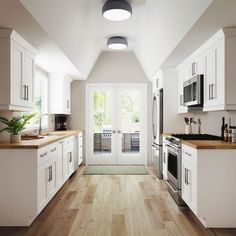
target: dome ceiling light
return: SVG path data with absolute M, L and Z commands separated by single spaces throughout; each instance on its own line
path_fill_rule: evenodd
M 128 42 L 126 38 L 125 37 L 115 36 L 116 37 L 112 37 L 108 39 L 107 46 L 110 49 L 117 50 L 121 50 L 127 48 L 128 46 Z
M 102 9 L 102 13 L 105 18 L 112 21 L 122 21 L 128 19 L 132 14 L 132 8 L 130 4 L 125 0 L 107 0 Z

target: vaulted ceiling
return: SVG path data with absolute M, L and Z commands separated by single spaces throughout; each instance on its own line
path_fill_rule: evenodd
M 128 49 L 134 52 L 148 78 L 152 77 L 160 66 L 171 53 L 207 8 L 211 4 L 212 0 L 130 0 L 133 10 L 133 14 L 131 18 L 126 21 L 120 22 L 110 22 L 102 17 L 101 10 L 105 0 L 33 0 L 19 0 L 48 35 L 56 44 L 68 58 L 78 71 L 81 79 L 86 79 L 91 71 L 101 51 L 107 50 L 106 43 L 109 36 L 120 35 L 125 35 L 128 39 L 129 45 Z

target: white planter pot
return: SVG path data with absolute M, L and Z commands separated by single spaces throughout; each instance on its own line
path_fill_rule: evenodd
M 16 135 L 10 134 L 10 143 L 20 143 L 21 141 L 21 135 L 19 134 Z

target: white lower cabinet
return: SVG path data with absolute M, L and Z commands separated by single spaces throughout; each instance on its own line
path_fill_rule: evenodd
M 62 146 L 63 160 L 63 178 L 64 180 L 68 179 L 75 170 L 74 167 L 74 137 L 69 137 L 61 142 Z
M 236 149 L 196 149 L 182 143 L 182 198 L 188 206 L 203 224 L 206 227 L 236 227 L 236 207 L 235 203 L 236 195 L 236 190 L 232 187 L 236 178 L 236 158 L 235 160 L 236 153 Z
M 0 212 L 4 212 L 4 214 L 0 214 L 0 226 L 29 226 L 37 216 L 49 202 L 71 175 L 74 171 L 74 136 L 71 136 L 62 140 L 43 147 L 39 149 L 0 149 L 0 190 L 1 188 L 0 197 Z M 11 209 L 9 210 L 9 205 Z

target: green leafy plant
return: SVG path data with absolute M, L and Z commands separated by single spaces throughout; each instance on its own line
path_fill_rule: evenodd
M 33 113 L 31 114 L 25 114 L 21 116 L 17 116 L 10 119 L 4 118 L 5 117 L 0 117 L 0 122 L 4 124 L 5 124 L 5 126 L 4 128 L 0 130 L 0 134 L 2 132 L 7 132 L 11 134 L 15 135 L 19 134 L 22 130 L 24 130 L 26 125 L 30 119 L 34 117 L 37 114 Z

